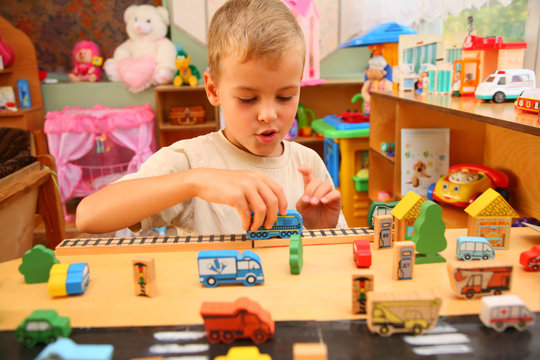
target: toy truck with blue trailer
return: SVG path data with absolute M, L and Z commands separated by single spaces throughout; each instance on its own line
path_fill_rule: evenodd
M 242 283 L 247 286 L 252 286 L 256 284 L 264 282 L 264 275 L 260 257 L 252 251 L 248 250 L 241 252 L 237 250 L 205 250 L 198 253 L 198 261 L 199 279 L 201 283 L 208 287 L 214 287 L 221 283 Z

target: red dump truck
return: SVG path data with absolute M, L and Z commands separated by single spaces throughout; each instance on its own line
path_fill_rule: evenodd
M 208 341 L 212 343 L 216 343 L 223 342 L 229 344 L 240 338 L 250 338 L 254 343 L 261 344 L 274 337 L 275 324 L 269 312 L 261 307 L 257 302 L 253 301 L 246 297 L 240 297 L 234 302 L 203 302 L 200 313 L 203 318 Z
M 470 299 L 489 294 L 499 295 L 504 291 L 510 290 L 511 275 L 513 266 L 497 260 L 485 260 L 480 263 L 482 264 L 468 263 L 453 266 L 450 262 L 448 266 L 450 281 L 454 290 L 458 295 Z
M 524 268 L 525 270 L 530 271 L 540 271 L 540 245 L 535 245 L 529 250 L 525 251 L 520 254 L 520 263 Z

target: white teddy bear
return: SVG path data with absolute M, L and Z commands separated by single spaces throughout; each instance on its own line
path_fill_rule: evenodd
M 126 24 L 126 30 L 129 38 L 115 49 L 114 56 L 105 62 L 104 69 L 110 81 L 122 81 L 130 91 L 135 93 L 143 90 L 152 85 L 170 83 L 176 71 L 175 63 L 176 53 L 176 47 L 166 36 L 169 17 L 167 9 L 150 5 L 131 5 L 124 11 L 124 20 Z

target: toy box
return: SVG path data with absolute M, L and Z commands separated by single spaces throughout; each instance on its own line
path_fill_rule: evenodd
M 205 110 L 203 106 L 173 106 L 170 110 L 169 115 L 170 123 L 173 125 L 192 125 L 204 123 L 205 119 Z

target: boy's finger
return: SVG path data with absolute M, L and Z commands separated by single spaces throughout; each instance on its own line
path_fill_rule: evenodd
M 265 182 L 270 188 L 273 193 L 277 198 L 277 203 L 278 201 L 277 207 L 276 214 L 278 210 L 281 215 L 286 215 L 288 207 L 287 199 L 282 187 L 278 184 L 269 178 Z
M 304 183 L 304 186 L 308 185 L 311 181 L 313 177 L 312 171 L 309 167 L 305 165 L 300 165 L 297 170 L 302 174 Z
M 266 206 L 266 212 L 264 221 L 264 225 L 266 229 L 270 229 L 277 220 L 278 210 L 278 201 L 277 197 L 274 193 L 270 187 L 262 187 L 259 191 L 259 193 L 264 202 Z
M 234 206 L 240 216 L 242 224 L 242 228 L 246 231 L 249 230 L 251 223 L 251 212 L 246 201 L 245 200 L 238 203 Z

